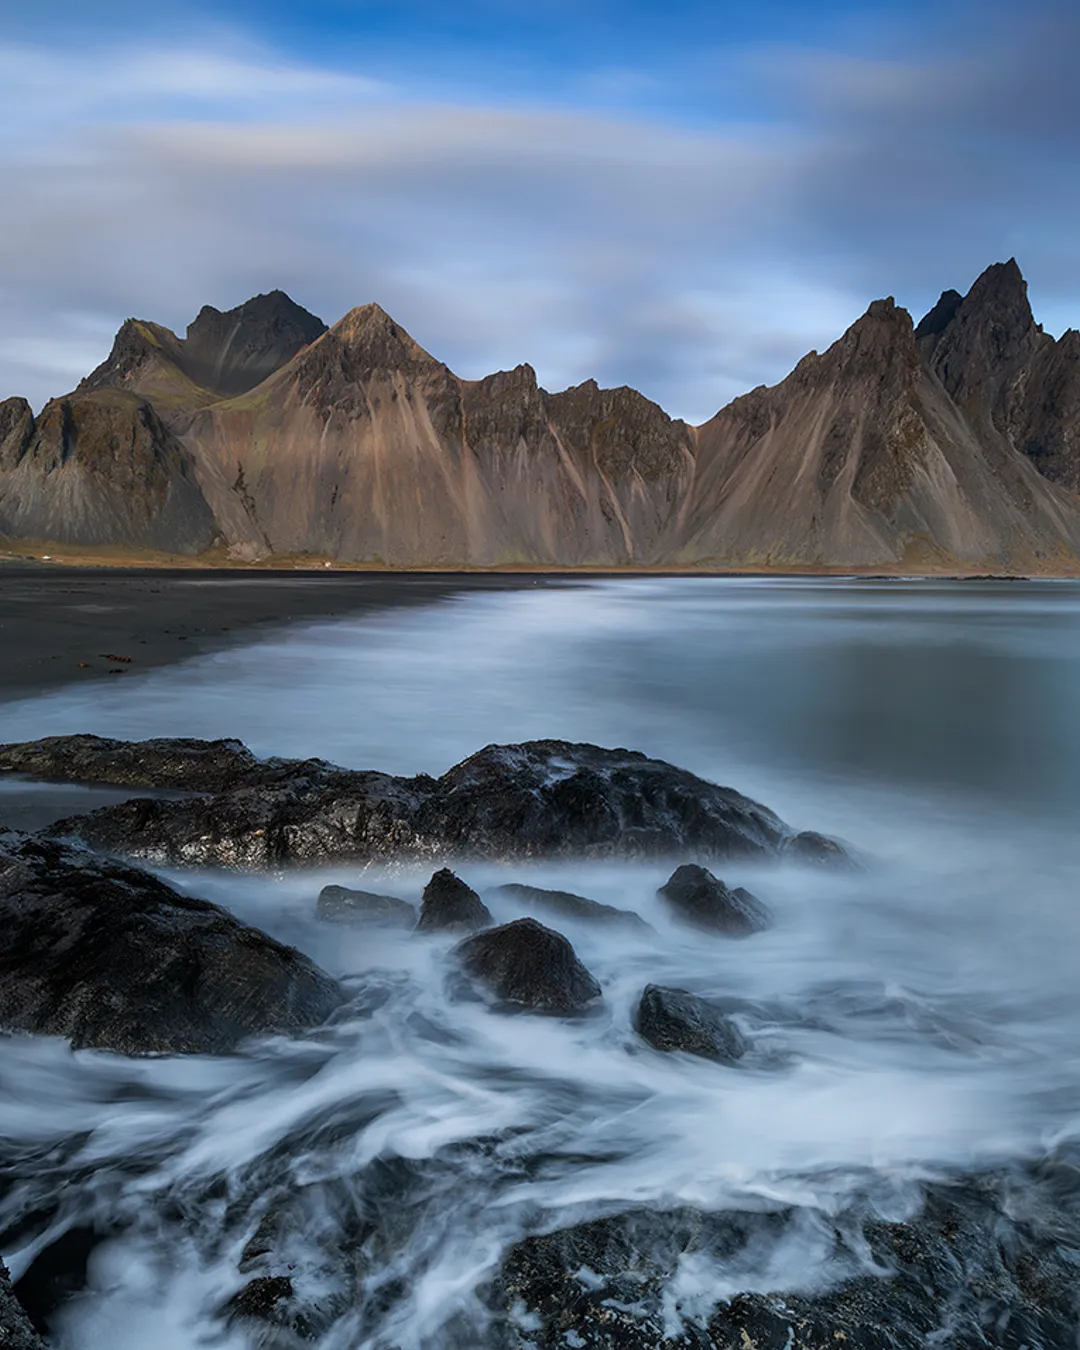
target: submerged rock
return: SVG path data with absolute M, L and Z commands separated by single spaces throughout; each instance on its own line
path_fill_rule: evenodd
M 75 1047 L 97 1047 L 129 1054 L 225 1053 L 249 1036 L 307 1029 L 324 1021 L 344 999 L 338 984 L 305 956 L 244 923 L 217 905 L 180 894 L 153 875 L 51 841 L 0 832 L 0 924 L 5 938 L 0 950 L 0 1027 L 6 1030 L 67 1037 Z
M 449 869 L 444 868 L 434 873 L 424 891 L 417 931 L 474 931 L 491 925 L 494 921 L 490 912 L 476 893 Z
M 492 1289 L 492 1305 L 506 1311 L 501 1348 L 555 1350 L 571 1343 L 579 1350 L 831 1350 L 923 1350 L 932 1345 L 968 1350 L 1002 1347 L 1074 1350 L 1077 1343 L 1080 1236 L 1076 1219 L 1059 1212 L 1041 1227 L 1015 1217 L 1008 1195 L 998 1193 L 998 1178 L 931 1187 L 922 1213 L 906 1222 L 886 1222 L 856 1211 L 835 1219 L 799 1210 L 758 1213 L 637 1210 L 523 1240 L 510 1249 Z M 766 1254 L 787 1242 L 820 1252 L 830 1286 L 815 1295 L 781 1290 L 727 1296 L 733 1277 L 760 1281 Z M 697 1268 L 699 1282 L 716 1271 L 717 1297 L 695 1297 L 696 1310 L 679 1318 L 674 1287 L 679 1271 Z
M 845 869 L 853 868 L 854 864 L 850 854 L 836 841 L 815 831 L 803 831 L 786 840 L 782 851 L 784 856 L 793 858 L 798 861 Z
M 204 794 L 180 800 L 136 799 L 56 823 L 52 833 L 80 839 L 94 847 L 168 864 L 264 867 L 301 862 L 447 856 L 502 859 L 551 857 L 658 858 L 692 854 L 706 859 L 779 857 L 793 832 L 771 812 L 732 789 L 716 786 L 673 766 L 632 751 L 550 740 L 484 748 L 437 779 L 341 769 L 320 760 L 256 760 L 237 742 L 158 741 L 134 743 L 109 742 L 93 737 L 64 737 L 0 748 L 0 770 L 88 783 L 125 783 L 150 789 L 181 788 Z
M 504 898 L 526 909 L 594 923 L 604 923 L 642 932 L 653 932 L 651 926 L 636 913 L 598 902 L 572 893 L 509 882 L 494 888 L 487 894 Z
M 635 1028 L 640 1036 L 656 1049 L 667 1052 L 680 1051 L 725 1064 L 735 1063 L 746 1053 L 747 1041 L 733 1020 L 701 998 L 685 990 L 649 985 L 644 990 L 635 1014 Z
M 399 898 L 329 884 L 320 891 L 316 907 L 316 916 L 325 921 L 348 924 L 403 928 L 411 929 L 417 925 L 417 911 L 413 905 Z
M 5 1350 L 46 1350 L 45 1343 L 40 1338 L 13 1292 L 9 1273 L 2 1259 L 0 1259 L 0 1346 Z
M 581 1013 L 602 996 L 600 985 L 580 961 L 566 938 L 530 917 L 490 929 L 464 941 L 455 948 L 453 954 L 465 974 L 500 1000 L 540 1012 L 567 1015 Z
M 697 864 L 686 864 L 679 867 L 658 892 L 678 918 L 698 928 L 734 937 L 741 937 L 770 928 L 772 921 L 771 914 L 764 904 L 744 888 L 730 889 L 707 869 Z

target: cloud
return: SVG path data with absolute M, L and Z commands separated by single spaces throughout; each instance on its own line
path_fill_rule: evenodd
M 377 298 L 426 346 L 468 378 L 528 359 L 551 389 L 586 378 L 636 385 L 677 414 L 698 421 L 754 383 L 780 378 L 808 348 L 825 346 L 880 293 L 922 309 L 947 285 L 963 287 L 990 261 L 1015 253 L 1059 324 L 1080 316 L 1080 243 L 1071 227 L 1080 203 L 1077 175 L 1065 172 L 1080 124 L 1077 90 L 1059 51 L 1075 32 L 1066 13 L 1044 5 L 1021 30 L 987 26 L 978 44 L 885 57 L 759 48 L 732 55 L 741 84 L 756 89 L 757 118 L 687 124 L 571 106 L 513 106 L 423 98 L 404 80 L 388 83 L 284 58 L 230 34 L 176 52 L 153 46 L 101 48 L 90 57 L 41 48 L 0 49 L 0 157 L 9 205 L 0 245 L 0 388 L 42 399 L 73 384 L 72 364 L 132 313 L 182 328 L 205 302 L 225 307 L 278 285 L 331 322 L 354 304 Z M 1002 92 L 1018 107 L 1012 118 L 1002 112 Z

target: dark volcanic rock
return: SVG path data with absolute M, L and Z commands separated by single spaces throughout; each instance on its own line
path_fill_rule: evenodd
M 771 927 L 771 915 L 764 904 L 743 888 L 730 889 L 707 869 L 695 864 L 684 864 L 676 870 L 658 893 L 680 919 L 696 927 L 734 937 L 745 936 Z
M 578 959 L 571 944 L 565 937 L 529 917 L 493 928 L 467 939 L 456 947 L 453 954 L 469 977 L 481 984 L 500 1000 L 541 1012 L 568 1015 L 582 1012 L 603 995 L 599 984 Z
M 417 839 L 414 822 L 421 803 L 434 786 L 432 778 L 404 779 L 374 772 L 342 770 L 319 760 L 301 761 L 259 760 L 248 781 L 216 794 L 180 800 L 135 799 L 54 824 L 52 834 L 79 839 L 92 847 L 164 864 L 209 865 L 258 869 L 298 862 L 355 861 L 431 854 Z
M 417 926 L 417 931 L 473 931 L 492 925 L 493 917 L 478 895 L 449 869 L 443 868 L 434 874 L 424 890 L 419 920 Z
M 844 1216 L 831 1231 L 826 1220 L 797 1212 L 707 1215 L 685 1210 L 663 1213 L 636 1211 L 521 1241 L 509 1251 L 493 1290 L 494 1306 L 520 1310 L 507 1326 L 502 1346 L 551 1350 L 572 1344 L 580 1350 L 817 1350 L 925 1350 L 934 1344 L 954 1350 L 1074 1350 L 1077 1343 L 1076 1264 L 1080 1257 L 1076 1219 L 1040 1227 L 1011 1216 L 1008 1196 L 994 1194 L 995 1185 L 977 1180 L 965 1186 L 932 1188 L 922 1214 L 908 1222 L 865 1221 L 855 1214 Z M 748 1293 L 717 1303 L 711 1315 L 685 1318 L 681 1332 L 671 1329 L 671 1280 L 686 1258 L 720 1269 L 728 1289 L 734 1271 L 761 1271 L 764 1254 L 786 1238 L 813 1242 L 829 1256 L 833 1287 L 821 1293 Z M 534 1330 L 521 1334 L 521 1311 L 530 1317 Z
M 46 1350 L 45 1344 L 39 1337 L 12 1291 L 9 1272 L 0 1258 L 0 1347 L 4 1350 Z
M 244 924 L 217 905 L 179 894 L 160 880 L 140 870 L 105 861 L 58 843 L 0 832 L 0 919 L 6 940 L 0 950 L 0 1026 L 8 1030 L 68 1037 L 75 1047 L 99 1047 L 125 1053 L 224 1053 L 251 1035 L 298 1031 L 320 1024 L 343 1000 L 338 984 L 297 951 Z
M 710 857 L 759 856 L 774 853 L 787 832 L 777 816 L 732 789 L 715 786 L 671 765 L 633 751 L 547 740 L 516 745 L 487 747 L 445 773 L 419 813 L 420 830 L 450 850 L 489 856 L 548 856 L 635 857 L 668 856 L 688 848 Z
M 656 1049 L 667 1052 L 680 1051 L 729 1065 L 740 1059 L 747 1050 L 746 1040 L 733 1021 L 703 999 L 684 990 L 649 985 L 643 992 L 635 1016 L 635 1027 L 640 1036 Z
M 651 926 L 636 913 L 594 901 L 576 894 L 515 883 L 509 883 L 493 888 L 489 894 L 506 898 L 526 909 L 591 922 L 615 925 L 642 932 L 652 932 Z
M 316 908 L 317 917 L 327 921 L 350 924 L 406 928 L 414 928 L 417 922 L 417 913 L 413 905 L 398 898 L 329 884 L 320 891 Z
M 806 862 L 841 868 L 849 868 L 853 866 L 853 860 L 841 845 L 829 837 L 813 831 L 804 831 L 786 840 L 782 850 L 784 856 L 793 858 L 801 862 Z
M 511 1327 L 504 1346 L 519 1350 L 531 1345 L 541 1350 L 561 1350 L 568 1345 L 586 1350 L 711 1350 L 703 1328 L 688 1327 L 689 1337 L 670 1334 L 663 1294 L 682 1260 L 700 1254 L 726 1264 L 737 1257 L 755 1236 L 760 1242 L 781 1237 L 785 1226 L 783 1215 L 709 1215 L 683 1209 L 666 1212 L 638 1210 L 525 1239 L 510 1249 L 495 1282 L 492 1300 L 496 1308 L 522 1309 L 536 1329 L 524 1334 Z
M 266 768 L 240 741 L 228 739 L 209 741 L 179 738 L 127 742 L 93 735 L 54 736 L 23 743 L 0 744 L 0 773 L 19 773 L 46 781 L 112 785 L 166 789 L 185 789 L 204 793 L 224 791 L 256 779 Z
M 135 800 L 57 823 L 52 830 L 96 847 L 162 863 L 264 867 L 293 862 L 446 856 L 508 859 L 546 857 L 668 857 L 690 852 L 705 858 L 777 856 L 792 832 L 766 808 L 731 789 L 713 785 L 671 765 L 631 751 L 554 741 L 486 747 L 436 780 L 424 775 L 409 779 L 368 771 L 345 770 L 321 761 L 254 760 L 235 742 L 154 741 L 127 746 L 79 736 L 11 746 L 0 749 L 0 770 L 77 778 L 84 783 L 129 781 L 149 788 L 196 787 L 204 773 L 216 795 L 177 801 Z

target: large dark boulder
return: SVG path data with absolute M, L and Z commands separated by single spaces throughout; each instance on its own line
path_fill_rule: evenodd
M 2 1259 L 0 1259 L 0 1349 L 5 1350 L 46 1350 L 45 1344 L 37 1334 L 25 1312 L 13 1294 L 9 1273 Z
M 634 751 L 547 740 L 507 746 L 489 746 L 454 767 L 438 781 L 437 791 L 425 800 L 420 815 L 421 829 L 451 851 L 497 857 L 547 856 L 654 857 L 690 850 L 709 856 L 746 857 L 774 854 L 789 831 L 770 811 L 733 790 L 709 784 L 687 772 Z
M 361 926 L 365 925 L 409 929 L 417 925 L 417 911 L 413 905 L 399 898 L 335 885 L 328 885 L 323 888 L 317 900 L 316 916 L 325 921 Z
M 453 932 L 472 931 L 490 926 L 494 921 L 490 912 L 475 891 L 446 867 L 434 873 L 424 890 L 417 930 L 426 932 L 443 931 Z
M 580 961 L 567 938 L 530 918 L 525 918 L 487 930 L 463 941 L 454 949 L 453 956 L 466 975 L 501 1001 L 535 1011 L 563 1015 L 579 1014 L 589 1009 L 602 995 L 600 985 Z
M 98 1047 L 126 1053 L 227 1053 L 248 1036 L 305 1030 L 322 1022 L 344 1001 L 339 985 L 305 956 L 245 924 L 217 905 L 180 894 L 155 876 L 51 841 L 3 832 L 0 843 L 0 1029 L 66 1037 L 77 1047 Z
M 685 990 L 649 985 L 644 990 L 635 1013 L 635 1028 L 640 1036 L 656 1049 L 667 1052 L 680 1051 L 725 1064 L 736 1063 L 747 1051 L 747 1041 L 732 1019 L 703 999 Z
M 528 911 L 619 927 L 642 933 L 652 932 L 652 927 L 636 913 L 605 904 L 568 892 L 509 882 L 494 888 L 486 894 L 503 898 Z
M 94 847 L 160 863 L 264 868 L 291 863 L 443 856 L 510 859 L 574 857 L 660 858 L 694 855 L 705 859 L 778 857 L 794 832 L 762 805 L 663 762 L 632 751 L 555 741 L 486 747 L 436 779 L 343 769 L 319 760 L 257 760 L 237 742 L 155 741 L 123 744 L 80 735 L 0 747 L 0 771 L 89 783 L 127 784 L 148 789 L 184 789 L 193 794 L 181 800 L 137 799 L 58 822 L 52 833 L 79 839 Z
M 771 914 L 765 905 L 744 888 L 730 889 L 707 869 L 697 864 L 684 864 L 676 870 L 658 893 L 679 919 L 697 928 L 731 937 L 744 937 L 771 927 Z

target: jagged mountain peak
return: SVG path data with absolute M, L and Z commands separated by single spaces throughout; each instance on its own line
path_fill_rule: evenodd
M 182 366 L 196 383 L 225 398 L 245 393 L 263 381 L 327 331 L 323 321 L 296 303 L 282 291 L 276 290 L 253 298 L 224 313 L 205 305 L 188 329 L 182 356 Z
M 200 391 L 185 370 L 183 362 L 183 341 L 169 328 L 146 320 L 130 317 L 123 322 L 116 335 L 109 356 L 88 376 L 79 383 L 75 392 L 80 394 L 102 389 L 130 389 L 165 401 L 172 399 L 199 402 Z
M 873 301 L 862 315 L 823 353 L 812 352 L 802 359 L 784 384 L 791 382 L 797 386 L 826 381 L 848 383 L 866 378 L 879 378 L 886 372 L 913 368 L 917 360 L 911 315 L 890 296 Z
M 980 317 L 997 320 L 1014 333 L 1021 333 L 1036 326 L 1029 302 L 1027 284 L 1015 259 L 1011 258 L 1006 262 L 992 264 L 976 279 L 959 308 L 958 317 Z
M 1028 299 L 1027 284 L 1014 258 L 991 265 L 978 277 L 936 339 L 930 361 L 947 392 L 961 406 L 977 404 L 987 417 L 1000 395 L 1002 385 L 1019 365 L 1030 359 L 1048 339 L 1035 322 Z
M 1080 489 L 1080 334 L 1069 332 L 1057 344 L 1033 322 L 1021 271 L 1012 259 L 986 269 L 965 296 L 948 289 L 917 325 L 892 296 L 874 301 L 826 351 L 809 353 L 783 382 L 738 398 L 701 428 L 689 428 L 632 388 L 604 388 L 593 379 L 551 394 L 525 363 L 478 380 L 460 380 L 377 303 L 355 307 L 330 329 L 277 289 L 223 312 L 206 304 L 180 339 L 168 329 L 131 318 L 121 327 L 109 360 L 84 382 L 80 397 L 51 404 L 36 421 L 23 402 L 0 405 L 0 529 L 44 538 L 161 541 L 153 546 L 194 548 L 216 532 L 227 545 L 401 565 L 751 562 L 856 566 L 912 559 L 1022 567 L 1057 557 L 1080 558 L 1080 507 L 1054 483 Z
M 330 328 L 321 342 L 311 349 L 311 360 L 322 360 L 331 346 L 349 354 L 359 370 L 400 368 L 406 370 L 419 366 L 445 368 L 429 353 L 389 314 L 377 303 L 371 302 L 352 309 Z
M 915 337 L 919 340 L 936 337 L 948 327 L 963 302 L 963 297 L 959 291 L 950 288 L 942 292 L 937 302 L 920 321 L 915 330 Z
M 294 301 L 283 290 L 275 289 L 267 293 L 257 295 L 226 311 L 221 311 L 211 305 L 204 305 L 195 319 L 187 328 L 187 340 L 198 339 L 203 330 L 216 326 L 220 320 L 251 325 L 263 325 L 278 329 L 289 326 L 308 342 L 313 341 L 327 329 L 325 323 Z

